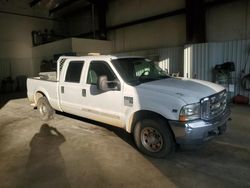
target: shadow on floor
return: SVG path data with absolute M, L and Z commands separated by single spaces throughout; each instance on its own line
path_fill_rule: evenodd
M 99 122 L 89 119 L 77 116 L 71 114 L 63 113 L 65 112 L 56 111 L 57 114 L 65 116 L 71 118 L 86 122 L 87 123 L 93 124 L 104 128 L 114 133 L 124 141 L 126 142 L 133 147 L 136 148 L 135 143 L 134 143 L 132 135 L 127 132 L 123 129 L 118 127 L 114 127 L 114 126 Z
M 0 109 L 7 103 L 11 100 L 16 99 L 25 98 L 27 97 L 27 93 L 25 90 L 24 92 L 20 92 L 6 93 L 2 94 L 4 93 L 0 93 Z
M 215 137 L 215 140 L 198 149 L 194 149 L 184 150 L 178 147 L 176 153 L 172 156 L 166 159 L 156 159 L 144 155 L 145 158 L 159 170 L 162 174 L 173 182 L 178 187 L 246 187 L 250 185 L 249 178 L 250 150 L 232 146 L 230 145 L 223 145 L 217 142 Z M 132 135 L 122 129 L 98 122 L 84 118 L 64 113 L 58 112 L 58 114 L 96 125 L 107 129 L 115 133 L 120 138 L 136 149 Z M 226 135 L 220 137 L 227 136 L 227 132 Z
M 64 160 L 61 154 L 59 147 L 62 144 L 66 141 L 64 136 L 55 128 L 50 126 L 47 124 L 43 124 L 41 127 L 39 132 L 34 135 L 30 143 L 30 152 L 28 160 L 26 167 L 25 177 L 20 187 L 25 188 L 32 188 L 34 187 L 39 188 L 46 187 L 65 188 L 69 188 L 70 186 L 66 175 L 65 168 Z

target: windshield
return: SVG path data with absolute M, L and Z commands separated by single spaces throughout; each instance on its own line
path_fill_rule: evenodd
M 142 83 L 158 80 L 162 79 L 169 78 L 169 77 L 166 72 L 161 69 L 157 64 L 150 60 L 143 58 L 120 58 L 122 59 L 118 59 L 112 60 L 112 64 L 115 66 L 119 73 L 121 75 L 125 82 L 131 85 L 138 85 Z

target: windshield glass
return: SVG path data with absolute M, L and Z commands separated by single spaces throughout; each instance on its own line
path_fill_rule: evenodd
M 112 60 L 112 64 L 115 66 L 119 73 L 121 75 L 125 82 L 131 85 L 138 85 L 142 83 L 158 80 L 162 79 L 169 78 L 169 77 L 166 72 L 161 69 L 157 64 L 150 60 L 143 58 L 120 58 L 122 59 L 118 59 Z

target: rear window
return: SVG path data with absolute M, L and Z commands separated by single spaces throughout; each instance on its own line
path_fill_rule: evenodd
M 81 74 L 84 63 L 83 61 L 71 61 L 68 66 L 67 73 L 66 72 L 65 82 L 79 83 L 80 82 Z

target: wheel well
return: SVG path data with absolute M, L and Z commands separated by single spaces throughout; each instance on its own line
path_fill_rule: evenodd
M 171 131 L 173 135 L 175 141 L 175 136 L 173 131 L 171 127 L 170 127 L 168 123 L 168 119 L 167 119 L 163 116 L 155 112 L 146 110 L 140 110 L 142 111 L 138 111 L 134 113 L 131 127 L 131 133 L 135 132 L 134 131 L 135 126 L 136 124 L 140 119 L 149 118 L 154 119 L 152 118 L 158 119 L 162 119 L 165 123 L 166 121 L 166 126 L 168 126 Z
M 35 98 L 35 104 L 37 105 L 38 100 L 42 97 L 46 97 L 44 93 L 39 91 L 37 93 L 36 91 Z

